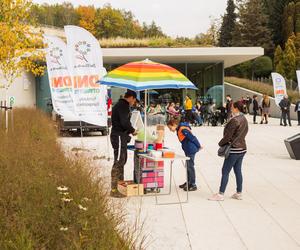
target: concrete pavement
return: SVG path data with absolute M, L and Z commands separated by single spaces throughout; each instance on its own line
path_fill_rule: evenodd
M 280 127 L 278 119 L 270 119 L 270 123 L 266 125 L 254 125 L 250 123 L 250 130 L 247 137 L 248 151 L 243 163 L 244 185 L 244 199 L 240 201 L 229 199 L 235 191 L 235 179 L 232 171 L 226 193 L 226 198 L 224 202 L 211 202 L 206 199 L 218 190 L 220 182 L 223 159 L 217 156 L 218 142 L 222 135 L 223 127 L 207 127 L 193 128 L 194 133 L 204 146 L 204 150 L 197 154 L 196 161 L 196 168 L 198 191 L 190 193 L 189 203 L 185 204 L 156 206 L 154 197 L 136 197 L 127 199 L 126 206 L 128 214 L 127 219 L 130 224 L 134 223 L 138 217 L 140 223 L 145 222 L 143 233 L 147 238 L 147 249 L 226 249 L 230 250 L 251 249 L 273 250 L 278 249 L 300 249 L 300 161 L 291 160 L 284 145 L 283 140 L 300 132 L 300 126 L 286 127 Z M 60 138 L 68 153 L 75 147 L 89 149 L 89 157 L 106 154 L 106 137 L 86 137 L 82 138 Z M 178 162 L 174 166 L 174 177 L 172 181 L 173 193 L 169 196 L 160 197 L 159 201 L 163 202 L 183 200 L 185 193 L 176 187 L 184 182 L 185 170 Z M 109 182 L 111 163 L 104 160 L 94 160 L 95 164 L 102 176 L 106 176 Z M 180 145 L 175 135 L 168 132 L 166 136 L 166 145 L 182 154 Z M 128 162 L 126 166 L 126 179 L 132 179 L 132 153 L 130 153 Z M 166 167 L 166 175 L 168 172 L 168 167 Z

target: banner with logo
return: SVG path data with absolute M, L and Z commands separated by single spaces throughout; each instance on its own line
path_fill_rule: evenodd
M 78 120 L 75 110 L 73 99 L 73 93 L 72 78 L 68 69 L 68 62 L 67 47 L 65 43 L 59 37 L 45 35 L 43 41 L 48 46 L 46 49 L 46 59 L 49 81 L 51 93 L 53 107 L 54 111 L 60 115 L 65 118 L 74 120 Z
M 298 86 L 299 94 L 300 92 L 300 70 L 297 70 L 296 72 L 297 74 Z
M 274 94 L 276 105 L 279 105 L 280 102 L 287 93 L 286 86 L 286 82 L 283 76 L 277 73 L 272 73 L 272 78 L 274 90 Z
M 81 121 L 82 121 L 99 126 L 107 126 L 107 106 L 106 102 L 107 92 L 107 87 L 96 83 L 103 76 L 107 73 L 103 65 L 102 52 L 98 40 L 90 33 L 81 27 L 69 25 L 71 26 L 65 26 L 65 32 L 67 39 L 67 45 L 71 72 L 73 77 L 73 85 L 75 109 Z

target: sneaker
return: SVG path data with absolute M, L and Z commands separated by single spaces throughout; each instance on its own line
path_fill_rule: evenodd
M 112 189 L 110 193 L 110 196 L 114 198 L 125 198 L 126 196 L 121 193 L 116 189 Z
M 282 122 L 281 124 L 280 122 L 280 126 L 283 126 Z
M 236 193 L 232 195 L 231 198 L 234 199 L 238 200 L 242 200 L 242 194 L 240 193 Z
M 189 186 L 188 189 L 189 193 L 191 191 L 196 191 L 197 190 L 197 186 L 195 185 L 191 186 Z M 182 189 L 185 191 L 187 191 L 187 187 L 186 186 Z
M 184 184 L 178 185 L 180 186 L 178 187 L 182 189 L 186 187 L 186 182 Z
M 263 124 L 263 121 L 261 121 L 260 124 Z
M 224 201 L 224 195 L 217 193 L 215 194 L 210 198 L 207 200 L 214 201 Z

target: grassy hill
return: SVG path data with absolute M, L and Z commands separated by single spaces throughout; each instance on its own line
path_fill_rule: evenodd
M 231 84 L 239 86 L 250 90 L 255 91 L 259 93 L 274 97 L 274 93 L 273 86 L 265 83 L 254 81 L 253 81 L 246 79 L 234 77 L 225 77 L 225 82 L 231 83 Z M 299 92 L 297 91 L 288 90 L 288 94 L 291 101 L 291 102 L 295 103 L 300 99 Z

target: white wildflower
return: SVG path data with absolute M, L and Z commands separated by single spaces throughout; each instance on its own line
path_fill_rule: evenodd
M 74 199 L 62 198 L 60 199 L 65 202 L 69 202 L 73 200 Z
M 84 201 L 90 201 L 92 200 L 86 197 L 85 197 L 81 200 Z
M 69 195 L 69 192 L 59 192 L 60 195 L 64 195 L 65 196 Z
M 80 210 L 82 210 L 87 211 L 87 207 L 83 207 L 80 203 L 78 206 Z
M 58 189 L 56 190 L 61 191 L 68 191 L 68 187 L 64 186 L 60 186 L 56 188 Z
M 60 231 L 68 231 L 68 227 L 60 227 Z

